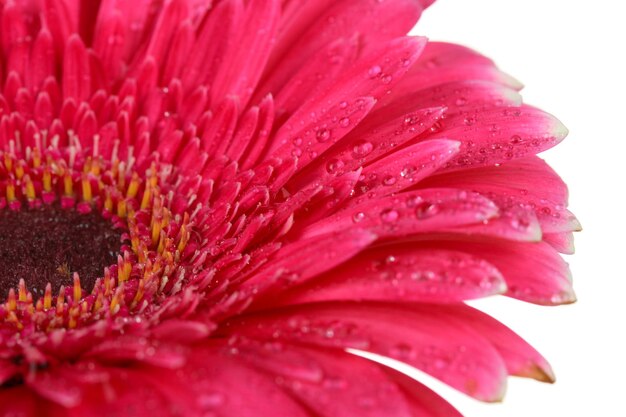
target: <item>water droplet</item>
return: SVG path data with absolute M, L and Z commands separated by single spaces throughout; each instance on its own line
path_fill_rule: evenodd
M 345 128 L 349 126 L 350 124 L 350 119 L 346 117 L 343 118 L 339 120 L 339 124 L 340 126 Z
M 295 157 L 300 157 L 302 154 L 302 150 L 300 148 L 296 148 L 292 150 L 291 154 Z
M 475 117 L 468 117 L 464 118 L 464 124 L 468 126 L 469 126 L 473 125 L 476 121 Z
M 514 135 L 510 137 L 510 143 L 513 144 L 518 144 L 522 142 L 522 138 L 518 135 Z
M 374 78 L 378 76 L 382 73 L 382 69 L 380 66 L 376 65 L 374 66 L 373 66 L 369 69 L 368 74 L 371 78 Z
M 398 219 L 399 215 L 398 211 L 394 209 L 386 209 L 381 212 L 380 216 L 382 221 L 386 223 L 390 223 L 394 222 Z
M 459 97 L 455 102 L 456 105 L 459 106 L 464 106 L 467 102 L 467 100 L 463 97 Z
M 405 165 L 401 171 L 400 174 L 402 177 L 410 177 L 417 170 L 415 166 L 411 165 Z
M 293 144 L 296 146 L 300 146 L 302 143 L 302 138 L 298 137 L 293 139 Z
M 352 217 L 354 223 L 358 223 L 362 221 L 365 217 L 365 214 L 362 212 L 356 212 Z
M 383 180 L 383 185 L 387 186 L 391 186 L 395 184 L 397 180 L 396 179 L 394 176 L 390 175 L 387 175 Z
M 331 131 L 325 128 L 321 128 L 323 129 L 319 129 L 316 133 L 316 137 L 319 142 L 325 142 L 329 140 L 331 136 Z
M 392 76 L 390 75 L 386 75 L 382 77 L 381 80 L 383 84 L 389 84 L 392 80 Z
M 329 174 L 336 175 L 342 172 L 342 170 L 345 165 L 343 161 L 334 158 L 329 161 L 326 166 L 326 169 Z
M 429 129 L 431 133 L 436 133 L 442 130 L 443 129 L 443 125 L 440 121 L 436 121 Z
M 348 107 L 348 103 L 347 101 L 343 101 L 339 103 L 339 107 L 340 109 L 344 109 Z
M 359 141 L 354 145 L 353 150 L 353 157 L 356 158 L 360 158 L 364 157 L 373 151 L 373 147 L 372 143 L 364 141 Z
M 439 211 L 438 205 L 425 201 L 419 204 L 418 204 L 415 210 L 415 213 L 418 219 L 426 219 L 436 215 Z
M 411 345 L 404 343 L 399 343 L 391 348 L 390 352 L 391 356 L 392 356 L 398 359 L 405 360 L 411 359 L 415 354 L 414 350 Z

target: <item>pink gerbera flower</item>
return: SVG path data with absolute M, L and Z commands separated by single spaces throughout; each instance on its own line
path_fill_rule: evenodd
M 580 226 L 566 209 L 567 191 L 559 177 L 535 154 L 559 143 L 567 131 L 554 117 L 521 102 L 518 82 L 497 70 L 492 61 L 464 47 L 405 36 L 430 1 L 408 0 L 181 0 L 157 1 L 0 0 L 0 294 L 0 416 L 326 416 L 447 417 L 460 415 L 424 385 L 388 367 L 346 352 L 351 347 L 403 361 L 482 401 L 500 400 L 509 374 L 553 381 L 551 367 L 535 350 L 498 321 L 464 304 L 465 300 L 500 294 L 539 304 L 554 305 L 575 301 L 566 265 L 557 252 L 572 252 L 572 233 Z

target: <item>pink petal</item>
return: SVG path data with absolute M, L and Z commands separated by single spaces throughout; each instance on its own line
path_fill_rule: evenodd
M 238 26 L 238 33 L 234 33 L 225 55 L 219 65 L 219 70 L 212 83 L 212 103 L 219 103 L 227 94 L 231 94 L 239 98 L 241 106 L 245 107 L 255 87 L 261 76 L 275 40 L 275 36 L 279 20 L 280 8 L 278 0 L 249 0 L 246 5 L 246 9 Z M 235 67 L 238 71 L 232 71 Z
M 460 82 L 468 80 L 478 80 L 492 82 L 517 90 L 522 87 L 518 81 L 498 70 L 491 60 L 470 49 L 460 45 L 438 42 L 429 42 L 419 59 L 402 81 L 396 90 L 384 99 L 383 103 L 391 102 L 407 91 L 417 91 L 443 84 L 454 82 Z
M 549 244 L 554 248 L 561 253 L 566 254 L 573 254 L 575 251 L 574 242 L 574 238 L 573 233 L 569 232 L 562 233 L 547 233 L 543 235 L 543 241 Z
M 566 209 L 568 192 L 566 186 L 557 174 L 540 158 L 534 156 L 509 162 L 501 165 L 451 172 L 433 176 L 420 183 L 419 187 L 453 187 L 474 190 L 490 197 L 502 210 L 509 210 L 522 208 L 535 213 L 543 231 L 547 233 L 567 232 L 580 230 L 580 225 L 574 216 Z
M 45 416 L 44 412 L 41 408 L 40 403 L 36 396 L 28 389 L 23 386 L 12 388 L 3 388 L 0 392 L 0 415 L 5 416 L 36 417 L 41 417 Z
M 487 199 L 475 193 L 461 192 L 451 189 L 429 189 L 415 192 L 410 192 L 368 201 L 360 203 L 357 199 L 357 204 L 350 208 L 339 212 L 306 228 L 303 232 L 303 237 L 308 237 L 350 228 L 357 226 L 375 233 L 381 238 L 403 236 L 439 231 L 443 229 L 482 222 L 495 216 L 498 211 L 495 205 Z
M 267 155 L 276 158 L 298 158 L 298 165 L 299 169 L 305 166 L 350 132 L 369 112 L 375 104 L 375 100 L 371 97 L 355 97 L 357 98 L 338 101 L 327 100 L 328 105 L 317 109 L 310 113 L 303 114 L 298 112 L 276 133 L 275 142 L 282 144 L 277 148 Z
M 383 197 L 387 195 L 396 193 L 417 184 L 421 180 L 429 176 L 457 154 L 460 144 L 454 141 L 444 140 L 430 140 L 412 145 L 390 154 L 365 167 L 361 174 L 362 180 L 358 182 L 355 188 L 357 196 L 364 195 L 371 199 Z
M 314 161 L 296 177 L 290 181 L 290 188 L 301 188 L 306 184 L 315 182 L 320 178 L 354 170 L 382 156 L 390 153 L 428 129 L 442 117 L 445 109 L 439 108 L 428 108 L 398 115 L 393 111 L 388 111 L 394 107 L 387 107 L 370 114 L 352 131 L 338 143 Z
M 508 373 L 512 375 L 531 378 L 545 382 L 554 382 L 554 375 L 549 364 L 537 351 L 509 328 L 491 317 L 477 310 L 465 305 L 445 305 L 437 308 L 440 313 L 449 316 L 450 320 L 454 320 L 469 326 L 478 333 L 489 340 L 502 357 L 506 364 Z
M 505 279 L 509 289 L 507 296 L 542 305 L 555 305 L 573 303 L 576 299 L 571 282 L 571 276 L 568 266 L 555 249 L 545 242 L 528 243 L 524 242 L 501 241 L 498 245 L 477 242 L 448 240 L 439 242 L 433 241 L 423 245 L 429 248 L 442 248 L 462 251 L 485 260 L 497 268 Z
M 542 111 L 526 106 L 517 108 L 485 110 L 474 114 L 453 116 L 437 123 L 437 129 L 431 133 L 430 137 L 441 137 L 461 141 L 461 148 L 455 159 L 449 163 L 448 170 L 465 169 L 470 167 L 485 166 L 505 162 L 509 160 L 530 156 L 550 148 L 562 140 L 567 134 L 567 129 L 554 117 Z
M 233 341 L 231 346 L 236 349 L 243 360 L 264 371 L 277 380 L 281 381 L 281 385 L 295 397 L 318 415 L 331 417 L 380 416 L 383 411 L 385 416 L 410 417 L 405 399 L 400 391 L 380 369 L 378 364 L 344 352 L 326 349 L 313 349 L 279 342 L 261 343 L 252 343 L 247 340 Z
M 303 285 L 298 286 L 274 299 L 273 304 L 298 304 L 312 302 L 334 300 L 384 300 L 415 301 L 444 303 L 455 302 L 502 293 L 506 292 L 506 284 L 503 277 L 497 269 L 482 259 L 471 256 L 462 252 L 443 249 L 415 248 L 408 245 L 389 245 L 364 251 L 350 260 L 319 277 Z
M 484 401 L 499 401 L 505 391 L 506 377 L 505 365 L 497 351 L 481 336 L 465 327 L 454 324 L 444 317 L 426 306 L 421 309 L 404 309 L 395 304 L 371 303 L 351 303 L 343 302 L 306 305 L 276 313 L 258 314 L 235 320 L 225 328 L 231 334 L 244 334 L 254 338 L 291 341 L 317 345 L 359 349 L 398 359 L 436 377 L 467 394 Z
M 273 260 L 269 262 L 247 279 L 240 287 L 241 292 L 251 291 L 256 294 L 270 287 L 274 289 L 285 288 L 305 281 L 349 259 L 369 245 L 376 237 L 372 234 L 364 230 L 357 229 L 341 233 L 334 233 L 326 235 L 317 235 L 309 239 L 301 239 L 287 245 L 275 254 Z
M 314 2 L 298 0 L 289 2 L 284 11 L 277 43 L 274 47 L 268 68 L 266 81 L 260 91 L 264 94 L 270 91 L 279 91 L 299 68 L 304 67 L 313 55 L 337 39 L 349 39 L 358 34 L 366 44 L 386 40 L 406 34 L 414 25 L 426 5 L 422 1 L 404 0 L 390 0 L 383 2 L 374 2 L 353 0 L 339 1 L 323 0 Z M 319 71 L 326 70 L 320 66 Z
M 410 405 L 412 417 L 463 417 L 458 411 L 445 400 L 427 387 L 419 382 L 391 368 L 383 368 L 384 372 L 397 384 L 401 387 Z

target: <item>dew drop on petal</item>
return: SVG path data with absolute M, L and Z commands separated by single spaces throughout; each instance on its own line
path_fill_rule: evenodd
M 362 212 L 356 212 L 352 217 L 354 223 L 358 223 L 362 221 L 365 217 L 365 214 Z
M 342 170 L 345 165 L 343 161 L 339 160 L 340 159 L 332 158 L 326 165 L 326 169 L 328 173 L 332 175 L 336 175 L 342 172 Z
M 383 185 L 387 186 L 391 186 L 395 184 L 397 180 L 395 179 L 397 178 L 391 175 L 387 175 L 383 180 Z
M 350 119 L 346 117 L 343 118 L 339 120 L 339 125 L 344 128 L 348 127 L 350 124 Z
M 372 152 L 373 148 L 372 142 L 360 141 L 354 145 L 353 150 L 353 157 L 359 159 L 357 158 L 362 158 Z
M 331 136 L 331 131 L 325 128 L 321 128 L 323 129 L 319 129 L 316 134 L 316 137 L 319 142 L 325 142 L 329 140 Z
M 382 69 L 380 66 L 376 65 L 374 66 L 373 66 L 369 69 L 368 74 L 371 78 L 374 78 L 378 76 L 382 73 Z
M 394 209 L 386 209 L 381 212 L 380 216 L 382 221 L 386 223 L 392 223 L 394 222 L 398 219 L 399 215 L 398 211 Z
M 427 201 L 424 201 L 416 206 L 415 213 L 418 219 L 426 219 L 435 216 L 439 211 L 439 207 L 435 204 L 431 203 Z

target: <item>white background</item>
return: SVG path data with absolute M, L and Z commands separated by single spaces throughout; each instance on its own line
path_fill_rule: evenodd
M 438 383 L 430 383 L 468 417 L 553 417 L 557 416 L 626 417 L 626 276 L 623 265 L 626 258 L 626 174 L 626 64 L 626 5 L 620 0 L 585 1 L 581 0 L 438 0 L 423 16 L 413 33 L 426 36 L 433 40 L 451 41 L 469 46 L 494 59 L 499 67 L 526 84 L 523 94 L 525 101 L 556 115 L 571 131 L 564 143 L 542 155 L 568 183 L 570 190 L 570 206 L 583 225 L 584 231 L 576 236 L 576 255 L 566 257 L 573 271 L 578 302 L 572 306 L 540 307 L 501 297 L 474 304 L 506 323 L 538 348 L 551 363 L 557 375 L 557 384 L 551 385 L 514 378 L 509 381 L 508 393 L 503 404 L 481 404 Z

